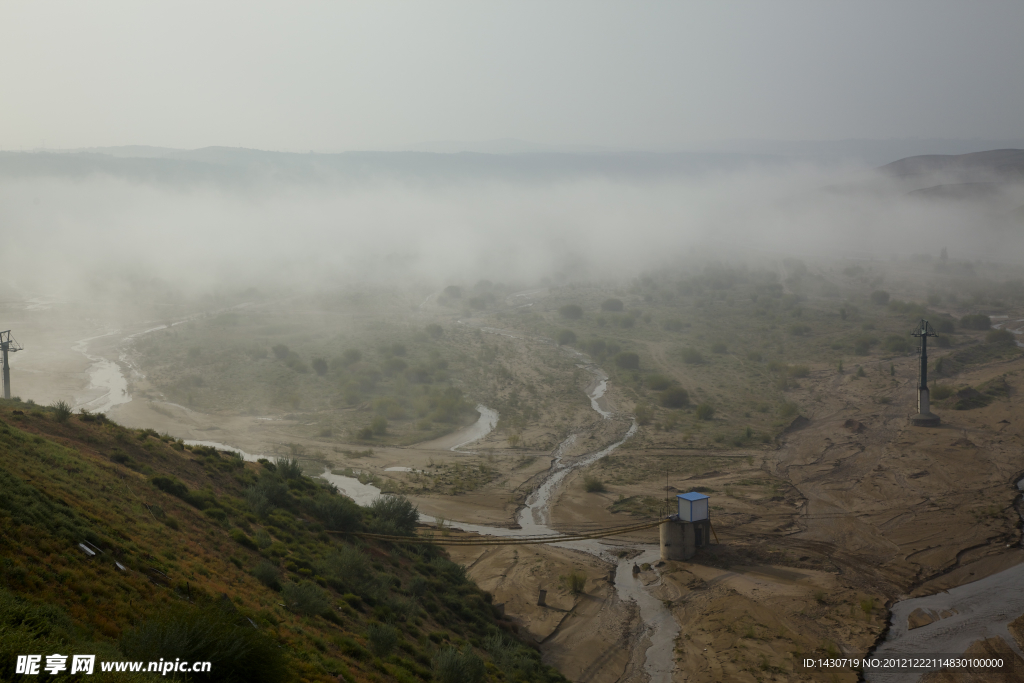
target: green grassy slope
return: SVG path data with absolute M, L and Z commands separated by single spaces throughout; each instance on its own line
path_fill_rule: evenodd
M 55 410 L 0 400 L 0 680 L 62 680 L 14 674 L 16 654 L 97 654 L 99 659 L 208 659 L 214 662 L 211 680 L 396 681 L 553 681 L 565 679 L 540 663 L 538 652 L 517 640 L 514 624 L 501 619 L 490 601 L 440 549 L 430 546 L 371 544 L 332 531 L 372 530 L 410 533 L 415 515 L 403 500 L 363 510 L 319 481 L 304 477 L 294 463 L 244 463 L 232 455 L 202 448 L 191 449 L 152 431 L 129 430 L 98 417 L 75 415 L 62 421 Z M 108 674 L 119 681 L 134 680 L 131 674 Z

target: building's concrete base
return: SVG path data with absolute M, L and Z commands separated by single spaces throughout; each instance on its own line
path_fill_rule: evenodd
M 910 418 L 910 421 L 913 426 L 930 427 L 934 427 L 939 425 L 941 421 L 939 416 L 929 412 L 927 413 L 920 413 L 915 415 Z
M 675 515 L 660 526 L 660 541 L 661 559 L 665 560 L 684 561 L 694 557 L 697 549 L 708 544 L 710 540 L 710 521 L 706 519 L 694 522 L 681 521 Z

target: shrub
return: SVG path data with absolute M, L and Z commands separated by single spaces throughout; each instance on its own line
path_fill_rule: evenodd
M 938 348 L 951 348 L 952 345 L 950 337 L 940 334 L 935 339 L 935 343 Z
M 939 384 L 935 383 L 929 393 L 931 398 L 935 400 L 943 400 L 952 396 L 955 391 L 954 386 L 947 384 Z
M 700 364 L 704 362 L 704 359 L 701 353 L 691 347 L 682 350 L 682 359 L 684 363 L 693 365 L 694 364 Z
M 340 363 L 343 367 L 347 367 L 361 361 L 362 355 L 360 351 L 356 349 L 347 349 L 342 355 L 340 359 Z
M 583 315 L 583 311 L 582 307 L 576 304 L 568 304 L 560 307 L 559 312 L 561 316 L 567 319 L 580 319 Z
M 677 319 L 670 319 L 663 322 L 662 326 L 664 330 L 672 332 L 676 332 L 681 331 L 684 327 L 684 323 Z
M 810 326 L 803 324 L 798 324 L 790 326 L 789 331 L 791 335 L 798 336 L 805 336 L 811 332 Z
M 271 349 L 275 357 L 279 360 L 284 360 L 288 358 L 290 353 L 290 350 L 288 346 L 283 344 L 274 345 Z
M 360 525 L 362 514 L 360 507 L 353 501 L 345 496 L 320 493 L 308 504 L 314 516 L 322 522 L 325 528 L 336 531 L 356 531 Z
M 321 377 L 326 375 L 328 371 L 328 363 L 324 358 L 318 357 L 311 360 L 311 365 L 316 374 Z
M 960 321 L 961 328 L 973 330 L 987 330 L 991 328 L 991 322 L 990 317 L 982 314 L 970 314 L 962 317 Z
M 660 396 L 660 401 L 661 405 L 667 408 L 681 408 L 686 406 L 690 403 L 688 392 L 684 389 L 680 387 L 674 387 L 663 392 Z
M 273 590 L 277 591 L 281 590 L 281 586 L 279 578 L 279 571 L 276 565 L 266 560 L 262 560 L 253 570 L 253 575 L 260 583 Z
M 272 545 L 273 541 L 270 535 L 263 529 L 258 529 L 254 535 L 254 539 L 259 549 L 264 549 Z
M 727 352 L 727 345 L 723 342 L 717 341 L 711 344 L 711 349 L 712 353 L 723 354 Z
M 322 615 L 330 612 L 331 608 L 329 601 L 329 595 L 318 585 L 308 580 L 297 583 L 288 583 L 282 587 L 281 592 L 286 605 L 295 612 L 306 615 Z
M 759 362 L 763 360 L 763 356 L 761 352 L 754 350 L 756 351 L 751 351 L 747 353 L 747 359 L 754 362 Z
M 809 376 L 810 372 L 810 368 L 805 365 L 794 365 L 787 368 L 787 373 L 790 377 L 799 378 L 804 378 Z
M 277 471 L 280 476 L 285 479 L 301 479 L 302 475 L 302 471 L 298 459 L 295 458 L 289 459 L 280 458 L 276 460 Z
M 890 296 L 888 292 L 881 290 L 875 290 L 870 295 L 870 299 L 874 304 L 883 306 L 889 304 Z
M 189 678 L 195 681 L 218 681 L 228 683 L 274 683 L 291 679 L 283 650 L 261 631 L 254 629 L 246 619 L 214 606 L 202 608 L 184 605 L 174 606 L 121 636 L 120 648 L 126 657 L 134 660 L 155 661 L 160 660 L 211 661 L 211 671 L 207 674 L 191 674 Z
M 1004 329 L 992 329 L 986 335 L 986 342 L 992 344 L 1013 344 L 1015 340 L 1014 334 L 1008 330 Z
M 634 414 L 638 424 L 645 425 L 649 423 L 653 416 L 653 412 L 648 404 L 644 402 L 639 402 L 635 405 Z
M 662 391 L 671 387 L 676 382 L 670 377 L 658 374 L 647 375 L 645 382 L 650 389 L 658 391 Z
M 384 416 L 378 415 L 372 419 L 369 428 L 373 435 L 384 435 L 387 433 L 388 421 Z
M 621 352 L 615 356 L 615 362 L 618 367 L 624 369 L 639 369 L 640 365 L 638 354 L 631 352 Z
M 379 533 L 405 535 L 413 535 L 419 517 L 417 508 L 409 500 L 402 496 L 390 495 L 382 495 L 375 499 L 368 508 L 374 519 L 374 528 Z
M 625 306 L 621 300 L 614 298 L 610 298 L 601 303 L 601 310 L 608 312 L 622 312 Z
M 232 539 L 244 547 L 254 550 L 257 550 L 257 544 L 239 528 L 233 528 L 230 533 Z M 210 510 L 208 514 L 214 511 Z
M 584 480 L 584 488 L 586 492 L 598 492 L 603 493 L 608 491 L 604 483 L 598 478 L 592 475 L 585 475 Z
M 58 400 L 51 403 L 50 406 L 53 410 L 55 420 L 62 423 L 67 421 L 72 414 L 73 410 L 71 405 L 66 401 L 62 400 Z
M 157 476 L 150 479 L 150 483 L 159 489 L 174 496 L 184 499 L 189 493 L 187 486 L 178 480 L 171 477 L 163 476 Z
M 954 321 L 947 318 L 942 318 L 935 325 L 936 332 L 943 334 L 949 334 L 955 332 L 955 328 Z
M 435 339 L 439 339 L 443 337 L 444 332 L 442 327 L 438 324 L 431 323 L 433 324 L 429 324 L 424 328 L 428 336 Z
M 696 406 L 695 411 L 695 416 L 701 420 L 712 420 L 715 413 L 715 408 L 705 401 Z
M 577 338 L 574 332 L 568 329 L 564 329 L 559 331 L 556 338 L 557 343 L 559 346 L 566 345 L 575 344 Z
M 586 574 L 580 571 L 573 571 L 566 575 L 560 576 L 560 581 L 572 594 L 577 595 L 583 593 L 587 578 Z
M 854 352 L 858 355 L 868 355 L 870 351 L 870 348 L 878 343 L 878 339 L 867 335 L 858 336 L 854 341 Z
M 909 341 L 906 337 L 898 335 L 890 335 L 882 342 L 882 348 L 893 353 L 908 353 L 911 349 L 911 345 Z
M 397 643 L 399 638 L 399 634 L 396 628 L 388 624 L 372 623 L 366 628 L 366 636 L 370 651 L 377 657 L 384 658 L 391 652 Z
M 482 659 L 473 652 L 467 644 L 461 652 L 450 646 L 446 646 L 438 651 L 432 661 L 432 666 L 435 679 L 440 683 L 480 683 L 484 680 L 486 673 L 486 668 Z
M 262 488 L 255 486 L 249 486 L 244 493 L 245 501 L 251 512 L 259 517 L 263 517 L 267 515 L 273 507 L 273 505 Z

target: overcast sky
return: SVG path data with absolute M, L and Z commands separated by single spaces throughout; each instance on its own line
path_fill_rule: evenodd
M 1020 2 L 656 2 L 441 2 L 137 2 L 16 2 L 0 0 L 0 149 L 59 148 L 136 144 L 186 148 L 221 145 L 292 151 L 402 148 L 430 141 L 514 138 L 555 145 L 592 145 L 636 149 L 679 149 L 727 139 L 822 140 L 853 138 L 1024 138 L 1024 3 Z

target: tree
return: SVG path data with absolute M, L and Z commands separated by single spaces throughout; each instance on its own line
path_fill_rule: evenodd
M 326 360 L 320 357 L 317 357 L 312 360 L 311 364 L 313 368 L 317 375 L 322 377 L 326 375 L 328 371 L 328 365 Z
M 272 351 L 277 359 L 282 360 L 288 358 L 290 351 L 289 347 L 283 344 L 279 344 L 272 347 Z
M 623 352 L 615 355 L 615 362 L 617 366 L 623 369 L 639 369 L 640 365 L 638 354 L 631 352 Z
M 428 324 L 425 329 L 427 334 L 431 337 L 435 339 L 440 339 L 444 333 L 443 329 L 440 325 L 436 324 Z
M 696 406 L 695 415 L 698 419 L 708 421 L 713 419 L 715 412 L 715 408 L 706 402 L 704 402 Z
M 889 304 L 890 296 L 888 292 L 881 290 L 874 290 L 870 295 L 870 299 L 874 304 L 883 306 Z
M 644 402 L 638 402 L 634 408 L 634 414 L 638 424 L 643 425 L 649 424 L 653 416 L 653 412 L 650 406 Z
M 387 433 L 388 421 L 384 416 L 375 416 L 371 422 L 370 427 L 371 430 L 374 435 L 384 435 Z
M 610 298 L 601 303 L 601 310 L 611 312 L 622 312 L 625 306 L 621 300 L 614 298 Z
M 583 315 L 583 311 L 582 307 L 576 304 L 568 304 L 561 307 L 559 311 L 562 316 L 567 319 L 580 319 Z
M 341 364 L 346 367 L 347 367 L 361 361 L 362 355 L 360 351 L 356 349 L 348 349 L 341 355 Z
M 661 393 L 660 400 L 663 407 L 670 408 L 681 408 L 689 405 L 689 396 L 687 391 L 680 387 L 673 387 Z
M 991 328 L 991 321 L 989 317 L 983 314 L 970 314 L 962 317 L 960 321 L 960 326 L 965 329 L 978 330 L 987 330 Z
M 559 331 L 556 339 L 559 346 L 574 344 L 577 340 L 575 333 L 572 330 L 564 329 Z

